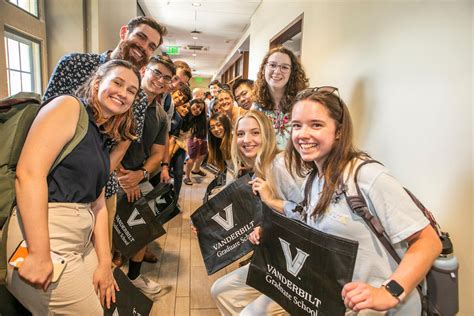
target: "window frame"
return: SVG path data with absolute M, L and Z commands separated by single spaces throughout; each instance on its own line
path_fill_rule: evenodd
M 19 5 L 12 2 L 11 2 L 12 0 L 7 0 L 6 1 L 7 3 L 14 6 L 18 9 L 26 13 L 39 20 L 40 18 L 40 14 L 39 9 L 40 5 L 39 1 L 41 0 L 34 0 L 36 5 L 36 15 L 33 13 L 19 6 Z M 18 2 L 20 0 L 13 0 L 14 1 Z
M 26 34 L 21 33 L 6 27 L 5 28 L 4 35 L 6 64 L 7 88 L 8 95 L 11 96 L 11 79 L 10 73 L 13 72 L 20 73 L 21 88 L 23 88 L 23 83 L 21 79 L 21 74 L 29 74 L 31 77 L 31 91 L 27 91 L 41 94 L 43 93 L 42 78 L 43 67 L 42 66 L 42 46 L 40 41 Z M 29 46 L 29 53 L 30 71 L 23 71 L 21 64 L 21 53 L 19 50 L 19 55 L 20 69 L 11 68 L 10 61 L 8 39 L 10 39 L 18 43 L 21 43 Z M 37 44 L 35 48 L 33 44 Z M 37 50 L 37 53 L 34 51 Z

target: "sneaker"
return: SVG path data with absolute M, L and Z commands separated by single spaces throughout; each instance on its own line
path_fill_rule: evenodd
M 161 290 L 161 286 L 157 283 L 153 281 L 142 275 L 140 275 L 134 280 L 130 280 L 132 284 L 142 292 L 145 294 L 149 294 L 151 295 L 159 293 Z
M 191 171 L 192 174 L 201 176 L 203 177 L 207 175 L 204 171 L 200 170 L 199 171 L 195 172 L 197 171 Z
M 193 184 L 192 180 L 188 178 L 184 178 L 183 182 L 187 185 L 192 185 Z

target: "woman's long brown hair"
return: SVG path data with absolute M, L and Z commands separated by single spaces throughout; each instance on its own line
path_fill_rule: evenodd
M 87 100 L 93 112 L 97 125 L 99 125 L 102 131 L 117 142 L 124 140 L 134 140 L 138 137 L 134 134 L 135 124 L 133 110 L 133 105 L 125 112 L 121 114 L 115 115 L 108 119 L 104 118 L 102 110 L 98 100 L 98 96 L 97 89 L 94 88 L 95 83 L 102 80 L 108 73 L 117 67 L 121 67 L 132 70 L 138 78 L 138 88 L 140 88 L 141 77 L 139 71 L 129 62 L 124 60 L 114 59 L 102 64 L 91 77 L 76 91 L 76 95 Z M 134 100 L 136 99 L 138 92 L 137 93 Z
M 315 208 L 311 211 L 311 216 L 316 217 L 322 215 L 327 209 L 332 199 L 336 189 L 340 188 L 343 183 L 343 175 L 345 169 L 354 158 L 363 158 L 369 156 L 353 146 L 353 128 L 350 114 L 346 105 L 337 95 L 314 92 L 313 89 L 307 89 L 300 92 L 296 97 L 295 104 L 300 101 L 307 100 L 323 105 L 328 111 L 330 116 L 336 123 L 336 132 L 338 136 L 329 154 L 320 171 L 314 161 L 307 162 L 303 160 L 291 141 L 287 143 L 286 152 L 286 159 L 287 167 L 293 175 L 294 171 L 298 176 L 308 176 L 306 187 L 310 189 L 316 176 L 324 176 L 324 183 L 321 195 Z M 303 206 L 308 206 L 310 201 L 310 196 L 311 190 L 305 189 L 305 194 Z
M 291 61 L 291 71 L 289 79 L 285 87 L 284 97 L 280 102 L 280 110 L 284 113 L 290 112 L 293 101 L 298 92 L 308 87 L 308 80 L 301 64 L 293 52 L 282 46 L 278 46 L 270 50 L 265 56 L 260 66 L 257 78 L 255 82 L 254 88 L 255 102 L 261 105 L 265 109 L 274 110 L 276 106 L 270 93 L 268 85 L 265 78 L 265 68 L 269 58 L 273 54 L 278 52 L 288 55 Z
M 209 153 L 208 162 L 222 170 L 226 167 L 225 161 L 231 159 L 232 128 L 230 120 L 225 114 L 219 113 L 214 113 L 208 121 L 208 139 Z M 224 131 L 224 135 L 222 139 L 216 137 L 211 133 L 210 126 L 210 122 L 213 120 L 218 122 L 223 125 Z

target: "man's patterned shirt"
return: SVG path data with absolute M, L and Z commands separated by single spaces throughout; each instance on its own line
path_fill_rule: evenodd
M 56 66 L 49 81 L 48 86 L 43 98 L 44 101 L 55 96 L 69 94 L 74 95 L 76 90 L 95 72 L 98 67 L 109 60 L 110 50 L 101 54 L 81 53 L 74 53 L 63 56 Z M 133 105 L 136 130 L 135 131 L 138 137 L 138 141 L 141 141 L 146 110 L 147 108 L 147 97 L 141 88 Z M 106 198 L 108 198 L 118 191 L 118 180 L 114 171 L 106 185 Z

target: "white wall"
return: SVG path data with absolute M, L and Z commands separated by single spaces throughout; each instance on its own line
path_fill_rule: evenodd
M 264 1 L 251 19 L 249 77 L 255 78 L 259 65 L 269 46 L 269 40 L 304 11 L 302 50 L 302 62 L 313 86 L 332 85 L 339 87 L 343 98 L 348 104 L 354 119 L 357 144 L 385 163 L 402 183 L 413 191 L 433 211 L 445 230 L 449 231 L 454 241 L 455 251 L 460 261 L 461 315 L 474 315 L 473 291 L 469 288 L 474 284 L 473 237 L 473 160 L 472 149 L 474 145 L 472 124 L 473 72 L 473 4 L 469 1 L 385 1 L 337 1 Z

